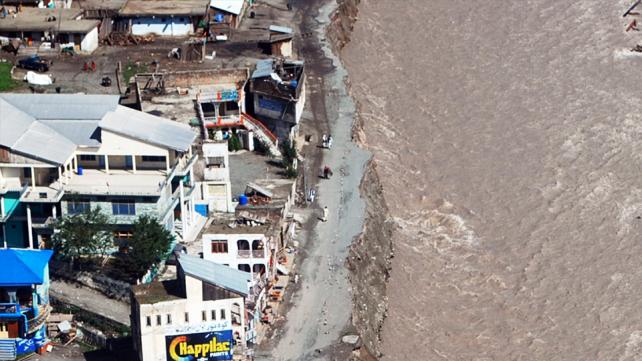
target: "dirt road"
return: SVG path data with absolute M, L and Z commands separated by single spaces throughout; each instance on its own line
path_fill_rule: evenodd
M 335 66 L 339 63 L 325 43 L 324 29 L 334 2 L 314 0 L 293 2 L 302 19 L 300 33 L 313 33 L 317 35 L 302 43 L 301 54 L 306 61 L 308 85 L 308 108 L 310 119 L 305 119 L 302 134 L 313 134 L 313 140 L 304 149 L 306 161 L 305 171 L 308 187 L 317 182 L 318 199 L 312 206 L 317 214 L 321 215 L 321 209 L 327 205 L 331 213 L 327 222 L 318 222 L 317 217 L 312 217 L 306 228 L 307 232 L 302 243 L 304 258 L 299 268 L 301 284 L 292 299 L 293 305 L 286 315 L 287 320 L 274 348 L 257 356 L 257 360 L 330 360 L 336 351 L 336 346 L 342 334 L 350 326 L 351 296 L 345 261 L 350 244 L 355 236 L 361 232 L 363 224 L 364 204 L 358 193 L 358 188 L 369 154 L 355 146 L 350 139 L 355 107 L 347 93 L 343 81 L 346 72 Z M 327 150 L 316 147 L 322 133 L 331 133 L 334 139 L 333 149 Z M 332 179 L 319 181 L 318 174 L 319 166 L 328 164 L 334 171 Z

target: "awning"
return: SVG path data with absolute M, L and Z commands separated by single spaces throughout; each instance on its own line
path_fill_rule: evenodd
M 4 249 L 0 251 L 0 262 L 3 266 L 3 270 L 0 274 L 0 286 L 8 287 L 13 286 L 26 286 L 43 284 L 46 278 L 45 272 L 49 261 L 53 253 L 51 250 L 30 250 Z

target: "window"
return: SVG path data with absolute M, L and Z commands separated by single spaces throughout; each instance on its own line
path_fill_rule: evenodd
M 171 314 L 167 314 L 166 317 L 166 324 L 170 325 L 171 323 L 172 325 L 172 319 Z
M 249 264 L 240 264 L 237 266 L 238 270 L 246 272 L 251 272 L 251 268 Z
M 90 210 L 90 202 L 87 200 L 71 200 L 67 202 L 67 212 L 70 214 L 80 214 L 86 212 Z
M 228 253 L 228 245 L 226 240 L 212 240 L 211 243 L 211 253 Z
M 157 315 L 156 320 L 157 327 L 158 326 L 160 326 L 162 322 L 162 320 L 161 315 Z
M 163 156 L 142 156 L 142 161 L 145 162 L 163 162 L 165 161 L 165 157 Z
M 151 327 L 152 325 L 151 316 L 146 316 L 146 325 L 147 327 Z
M 120 200 L 118 201 L 112 201 L 112 211 L 114 215 L 134 215 L 136 214 L 135 209 L 135 202 L 132 200 Z
M 189 323 L 189 313 L 187 312 L 186 311 L 184 315 L 185 317 L 185 322 L 188 323 Z
M 96 159 L 97 159 L 95 155 L 80 155 L 79 158 L 82 161 L 96 161 Z
M 207 319 L 206 311 L 202 311 L 202 320 L 204 321 L 208 320 Z
M 226 314 L 224 309 L 221 309 L 220 312 L 221 320 L 225 320 L 226 318 Z
M 212 321 L 216 320 L 216 310 L 211 310 L 211 319 Z

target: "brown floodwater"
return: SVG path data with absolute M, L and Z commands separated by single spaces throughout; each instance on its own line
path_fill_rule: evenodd
M 398 228 L 393 238 L 395 254 L 391 279 L 388 288 L 389 312 L 382 332 L 384 360 L 642 360 L 642 158 L 642 78 L 642 59 L 625 52 L 642 39 L 639 32 L 624 32 L 628 20 L 621 16 L 633 0 L 596 1 L 519 0 L 363 0 L 352 40 L 342 55 L 350 75 L 353 92 L 361 107 L 367 145 L 374 153 L 386 199 Z

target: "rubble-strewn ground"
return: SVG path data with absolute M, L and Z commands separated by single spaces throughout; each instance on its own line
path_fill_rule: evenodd
M 291 302 L 285 322 L 271 341 L 264 345 L 256 358 L 260 360 L 325 360 L 346 359 L 352 350 L 352 346 L 341 344 L 340 337 L 351 331 L 350 322 L 352 305 L 350 288 L 345 262 L 352 239 L 362 231 L 364 204 L 357 191 L 369 155 L 355 146 L 351 139 L 351 130 L 353 125 L 354 107 L 346 91 L 344 81 L 345 72 L 339 67 L 338 59 L 333 56 L 325 39 L 324 29 L 330 12 L 335 6 L 332 2 L 320 0 L 293 3 L 301 19 L 300 33 L 314 33 L 313 37 L 300 46 L 301 54 L 306 60 L 308 85 L 308 113 L 303 123 L 301 133 L 312 136 L 312 141 L 304 146 L 302 152 L 305 159 L 306 184 L 310 186 L 316 182 L 318 200 L 311 206 L 318 216 L 323 206 L 328 206 L 330 213 L 329 221 L 321 224 L 313 215 L 305 226 L 298 269 L 300 280 Z M 333 135 L 334 145 L 332 150 L 323 150 L 317 146 L 322 133 Z M 334 170 L 334 176 L 329 180 L 318 180 L 318 170 L 325 163 Z
M 352 350 L 352 346 L 339 343 L 342 335 L 353 332 L 350 320 L 352 307 L 350 288 L 345 262 L 352 239 L 361 232 L 364 203 L 359 196 L 358 187 L 369 155 L 355 146 L 351 141 L 354 106 L 347 95 L 343 81 L 345 73 L 335 66 L 339 61 L 331 55 L 323 30 L 334 2 L 326 0 L 292 1 L 294 11 L 286 11 L 286 0 L 259 0 L 255 19 L 245 19 L 241 30 L 235 38 L 240 41 L 223 44 L 212 44 L 208 51 L 214 50 L 218 53 L 214 60 L 201 63 L 181 63 L 167 58 L 166 53 L 176 45 L 176 41 L 160 40 L 136 47 L 103 47 L 91 56 L 78 56 L 70 58 L 55 58 L 51 72 L 62 92 L 118 93 L 115 74 L 118 61 L 125 68 L 130 64 L 151 64 L 152 60 L 160 61 L 159 68 L 176 70 L 218 67 L 251 66 L 256 58 L 267 57 L 250 41 L 271 25 L 293 26 L 299 34 L 295 39 L 295 47 L 306 60 L 307 72 L 307 104 L 301 126 L 301 135 L 312 135 L 311 142 L 304 144 L 301 152 L 307 189 L 311 186 L 318 187 L 317 201 L 302 211 L 308 221 L 298 235 L 302 247 L 297 260 L 297 269 L 300 274 L 299 283 L 290 291 L 283 310 L 287 316 L 273 336 L 262 348 L 257 359 L 274 360 L 323 360 L 346 359 Z M 247 172 L 256 172 L 256 178 L 264 177 L 266 168 L 269 177 L 278 176 L 276 168 L 268 164 L 269 159 L 252 154 L 230 155 L 231 169 L 242 167 L 232 171 L 233 178 L 251 178 Z M 36 356 L 35 360 L 101 360 L 119 359 L 101 352 L 85 352 L 77 346 L 57 349 L 43 358 Z M 333 133 L 334 145 L 333 150 L 323 150 L 317 146 L 323 133 Z M 334 178 L 320 182 L 317 169 L 326 163 L 334 169 Z M 329 222 L 319 224 L 315 216 L 324 205 L 330 208 Z M 82 72 L 83 64 L 89 61 L 97 62 L 97 72 Z M 102 87 L 99 80 L 104 76 L 110 76 L 113 82 L 111 87 Z M 233 184 L 235 195 L 245 184 Z M 70 288 L 70 297 L 78 297 Z

